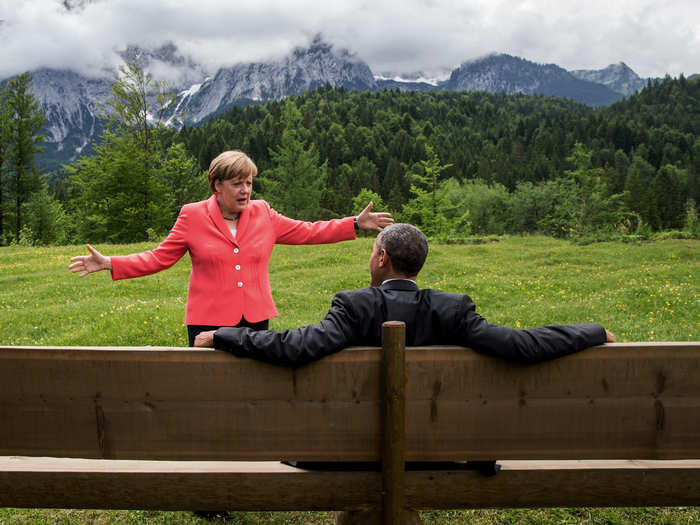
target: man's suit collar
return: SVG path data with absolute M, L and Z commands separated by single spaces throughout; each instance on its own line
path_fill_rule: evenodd
M 388 281 L 387 281 L 380 285 L 380 288 L 386 290 L 416 291 L 419 289 L 415 282 L 407 279 L 393 279 Z

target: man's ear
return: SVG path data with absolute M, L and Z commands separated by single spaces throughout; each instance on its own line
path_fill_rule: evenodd
M 379 254 L 378 259 L 378 265 L 383 268 L 384 267 L 391 264 L 391 262 L 390 258 L 387 253 L 386 250 L 382 249 Z

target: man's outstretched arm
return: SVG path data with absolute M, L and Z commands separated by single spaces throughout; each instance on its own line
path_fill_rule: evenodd
M 215 331 L 203 332 L 195 338 L 195 346 L 212 347 L 230 352 L 239 357 L 247 357 L 282 366 L 298 367 L 336 352 L 351 344 L 355 322 L 355 316 L 348 302 L 336 295 L 329 311 L 319 323 L 310 325 L 292 330 L 278 331 L 265 330 L 255 331 L 248 328 L 224 327 Z
M 466 295 L 463 304 L 464 309 L 461 314 L 460 331 L 464 344 L 481 353 L 497 356 L 512 361 L 527 363 L 537 363 L 572 353 L 608 342 L 616 342 L 614 334 L 597 323 L 543 326 L 529 329 L 517 329 L 490 323 L 476 313 L 474 304 Z

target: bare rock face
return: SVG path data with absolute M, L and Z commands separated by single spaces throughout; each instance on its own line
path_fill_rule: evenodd
M 361 90 L 375 90 L 377 86 L 369 66 L 346 49 L 337 50 L 317 36 L 308 49 L 297 48 L 284 58 L 268 62 L 239 64 L 229 68 L 222 68 L 212 77 L 207 77 L 205 71 L 187 57 L 180 54 L 176 46 L 170 43 L 153 50 L 130 46 L 120 53 L 124 61 L 136 63 L 156 80 L 165 82 L 175 94 L 175 100 L 162 115 L 166 124 L 176 127 L 185 122 L 196 124 L 233 106 L 281 99 L 326 85 Z M 93 140 L 99 136 L 103 128 L 100 116 L 110 113 L 107 102 L 111 96 L 111 81 L 117 72 L 109 70 L 100 72 L 101 76 L 90 78 L 73 71 L 44 68 L 32 72 L 33 79 L 30 89 L 38 100 L 47 120 L 45 128 L 46 140 L 44 158 L 50 159 L 41 166 L 49 170 L 76 159 Z M 82 9 L 85 2 L 65 0 L 66 9 Z
M 646 85 L 646 81 L 638 76 L 629 66 L 623 62 L 612 64 L 603 69 L 597 70 L 574 70 L 570 72 L 577 78 L 604 85 L 621 94 L 628 96 L 640 90 Z
M 521 58 L 503 54 L 494 54 L 466 62 L 453 71 L 445 87 L 450 90 L 465 91 L 485 91 L 497 93 L 502 92 L 509 94 L 538 94 L 570 98 L 579 102 L 594 106 L 610 105 L 624 96 L 608 87 L 594 82 L 578 78 L 566 70 L 554 64 L 538 64 Z
M 110 82 L 108 78 L 89 78 L 71 71 L 43 68 L 32 72 L 32 82 L 30 89 L 39 103 L 40 107 L 46 118 L 44 129 L 45 137 L 45 149 L 43 158 L 52 157 L 57 164 L 74 161 L 91 141 L 102 132 L 102 123 L 99 116 L 105 113 L 105 106 L 111 95 Z
M 360 90 L 376 90 L 376 83 L 368 65 L 346 50 L 337 50 L 317 37 L 308 49 L 297 48 L 289 55 L 279 60 L 262 63 L 246 63 L 227 68 L 220 69 L 213 78 L 208 79 L 196 87 L 180 94 L 177 102 L 178 112 L 184 115 L 187 120 L 195 123 L 200 122 L 209 116 L 239 103 L 262 102 L 281 99 L 291 95 L 298 95 L 325 85 Z

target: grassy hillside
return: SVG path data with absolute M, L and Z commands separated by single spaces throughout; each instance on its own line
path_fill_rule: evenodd
M 621 341 L 656 340 L 682 341 L 700 339 L 699 320 L 700 242 L 692 240 L 669 240 L 643 244 L 603 243 L 579 246 L 545 237 L 512 237 L 480 245 L 432 245 L 427 263 L 419 278 L 420 286 L 470 294 L 475 301 L 479 312 L 492 322 L 525 328 L 540 324 L 597 321 L 614 331 Z M 86 252 L 82 246 L 37 248 L 0 247 L 0 345 L 185 345 L 183 321 L 190 264 L 186 256 L 171 269 L 145 278 L 113 282 L 106 271 L 80 279 L 68 271 L 69 257 Z M 364 286 L 368 284 L 368 260 L 372 239 L 366 239 L 326 246 L 276 246 L 271 263 L 271 283 L 280 316 L 270 323 L 273 329 L 289 328 L 317 321 L 327 312 L 334 291 Z M 97 245 L 104 254 L 124 254 L 152 248 L 153 244 Z
M 544 237 L 514 237 L 477 245 L 433 245 L 418 284 L 472 295 L 479 312 L 492 322 L 525 328 L 539 324 L 597 321 L 614 331 L 621 341 L 655 340 L 679 341 L 700 339 L 700 241 L 670 240 L 644 244 L 604 243 L 580 246 Z M 84 253 L 83 246 L 40 248 L 0 247 L 0 345 L 185 345 L 183 321 L 190 262 L 186 258 L 166 272 L 140 279 L 112 283 L 106 271 L 81 279 L 67 271 L 70 256 Z M 336 290 L 365 286 L 368 281 L 367 261 L 373 239 L 364 239 L 335 245 L 302 247 L 277 246 L 270 265 L 273 293 L 281 316 L 271 322 L 272 328 L 288 328 L 316 321 L 324 315 Z M 574 509 L 423 512 L 426 524 L 454 524 L 641 524 L 700 523 L 700 508 Z M 193 524 L 206 522 L 187 512 L 21 510 L 0 508 L 0 524 L 55 523 Z M 333 524 L 331 513 L 235 513 L 228 522 L 239 524 Z M 124 254 L 154 247 L 146 244 L 96 247 L 106 254 Z

